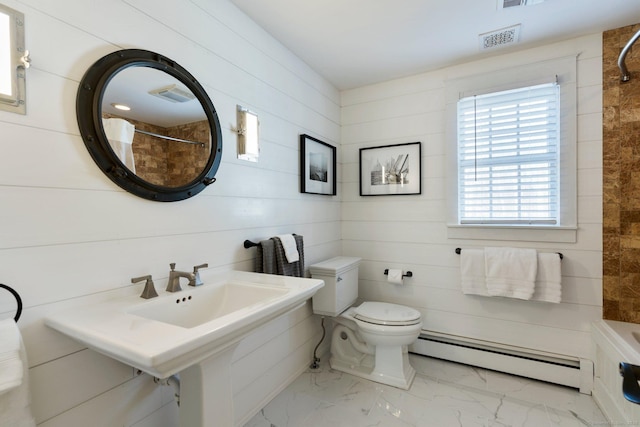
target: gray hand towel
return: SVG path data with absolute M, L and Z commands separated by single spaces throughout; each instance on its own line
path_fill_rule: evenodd
M 286 276 L 299 277 L 304 277 L 304 260 L 303 237 L 299 235 L 294 235 L 294 237 L 299 255 L 299 260 L 291 263 L 288 262 L 282 243 L 278 237 L 274 237 L 270 240 L 273 240 L 275 245 L 275 253 L 277 274 Z

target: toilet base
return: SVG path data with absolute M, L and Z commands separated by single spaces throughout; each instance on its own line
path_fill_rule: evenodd
M 341 359 L 332 355 L 329 362 L 332 369 L 370 380 L 376 382 L 407 390 L 410 388 L 416 373 L 414 368 L 410 365 L 407 350 L 402 346 L 377 346 L 375 352 L 375 357 L 371 355 L 365 355 L 357 365 Z

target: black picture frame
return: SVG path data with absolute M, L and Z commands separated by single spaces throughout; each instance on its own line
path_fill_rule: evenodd
M 405 195 L 412 195 L 421 194 L 422 175 L 421 166 L 421 142 L 416 142 L 407 143 L 374 147 L 363 148 L 359 149 L 360 196 Z
M 300 192 L 304 193 L 335 196 L 337 194 L 336 171 L 336 149 L 335 147 L 309 135 L 305 134 L 301 134 L 299 139 L 300 143 Z

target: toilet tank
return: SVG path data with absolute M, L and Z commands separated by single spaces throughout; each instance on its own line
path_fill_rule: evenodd
M 358 296 L 358 268 L 361 258 L 353 257 L 337 257 L 312 265 L 309 268 L 312 278 L 324 280 L 325 284 L 312 298 L 313 312 L 317 314 L 325 315 L 335 317 L 351 306 L 356 300 Z

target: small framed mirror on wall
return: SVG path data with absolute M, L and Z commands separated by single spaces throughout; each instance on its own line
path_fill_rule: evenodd
M 29 51 L 25 49 L 25 22 L 23 13 L 0 4 L 0 110 L 26 115 L 26 70 L 30 65 Z
M 259 122 L 257 114 L 246 109 L 238 105 L 237 110 L 238 158 L 246 161 L 257 162 L 259 157 Z

